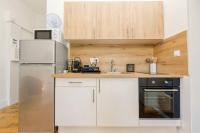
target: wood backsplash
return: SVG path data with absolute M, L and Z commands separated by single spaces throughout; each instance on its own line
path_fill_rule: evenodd
M 71 58 L 76 57 L 80 57 L 82 61 L 83 64 L 90 64 L 89 61 L 90 57 L 97 57 L 101 60 L 98 64 L 98 65 L 101 69 L 102 72 L 106 72 L 110 71 L 110 63 L 111 59 L 113 59 L 115 63 L 114 69 L 115 68 L 121 72 L 125 72 L 126 70 L 126 64 L 135 64 L 135 71 L 137 72 L 141 72 L 148 73 L 149 71 L 149 66 L 150 65 L 145 62 L 146 58 L 151 57 L 153 56 L 158 58 L 157 69 L 158 73 L 163 74 L 171 74 L 188 75 L 188 62 L 187 39 L 187 32 L 185 31 L 180 33 L 165 40 L 159 44 L 155 46 L 149 45 L 145 45 L 137 44 L 139 45 L 125 44 L 118 45 L 112 44 L 71 44 L 70 49 L 70 56 Z M 181 56 L 177 57 L 174 56 L 174 51 L 176 50 L 180 50 L 181 54 Z
M 169 74 L 175 74 L 188 75 L 188 60 L 187 41 L 187 32 L 185 31 L 167 39 L 163 42 L 158 45 L 155 46 L 154 51 L 154 56 L 158 58 L 157 69 L 158 69 L 158 73 Z M 181 56 L 177 57 L 174 56 L 174 51 L 176 50 L 180 50 L 181 52 Z
M 121 45 L 103 44 L 105 45 L 88 44 L 84 44 L 80 45 L 76 44 L 72 44 L 70 47 L 70 56 L 71 58 L 76 57 L 80 57 L 82 61 L 83 64 L 89 64 L 89 61 L 90 57 L 97 57 L 100 59 L 100 63 L 99 61 L 98 65 L 101 69 L 102 72 L 106 72 L 110 71 L 110 62 L 112 58 L 114 61 L 114 68 L 118 69 L 117 70 L 117 71 L 124 72 L 126 71 L 126 64 L 135 64 L 135 71 L 138 72 L 145 72 L 145 73 L 149 72 L 149 66 L 145 61 L 147 57 L 152 57 L 153 55 L 153 46 L 145 45 L 124 45 L 126 44 Z

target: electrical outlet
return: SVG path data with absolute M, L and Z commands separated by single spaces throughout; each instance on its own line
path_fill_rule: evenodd
M 180 57 L 181 55 L 181 51 L 179 50 L 174 50 L 174 57 Z
M 90 58 L 90 62 L 97 62 L 98 63 L 99 62 L 99 58 Z

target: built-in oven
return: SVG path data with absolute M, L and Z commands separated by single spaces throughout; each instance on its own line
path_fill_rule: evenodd
M 162 118 L 171 119 L 179 119 L 180 117 L 180 78 L 140 78 L 139 81 L 139 117 L 142 118 L 153 118 L 164 119 Z

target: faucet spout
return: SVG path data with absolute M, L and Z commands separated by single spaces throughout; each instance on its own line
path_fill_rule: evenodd
M 114 66 L 114 60 L 112 59 L 111 58 L 110 67 L 111 72 L 114 72 L 114 68 L 113 70 Z

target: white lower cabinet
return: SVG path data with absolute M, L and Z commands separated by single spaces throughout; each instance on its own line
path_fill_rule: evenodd
M 58 126 L 96 126 L 96 86 L 87 86 L 81 85 L 85 83 L 70 80 L 71 85 L 65 86 L 60 85 L 55 88 L 55 124 Z
M 81 127 L 87 126 L 94 127 L 98 126 L 99 127 L 132 127 L 139 126 L 139 116 L 138 93 L 138 78 L 114 78 L 92 79 L 85 80 L 81 81 L 80 79 L 56 79 L 55 98 L 55 122 L 56 126 Z
M 100 83 L 97 94 L 97 125 L 101 127 L 134 127 L 139 125 L 139 118 L 138 87 L 138 79 L 136 78 L 123 78 L 125 79 L 119 78 L 106 78 L 104 79 L 100 79 Z

